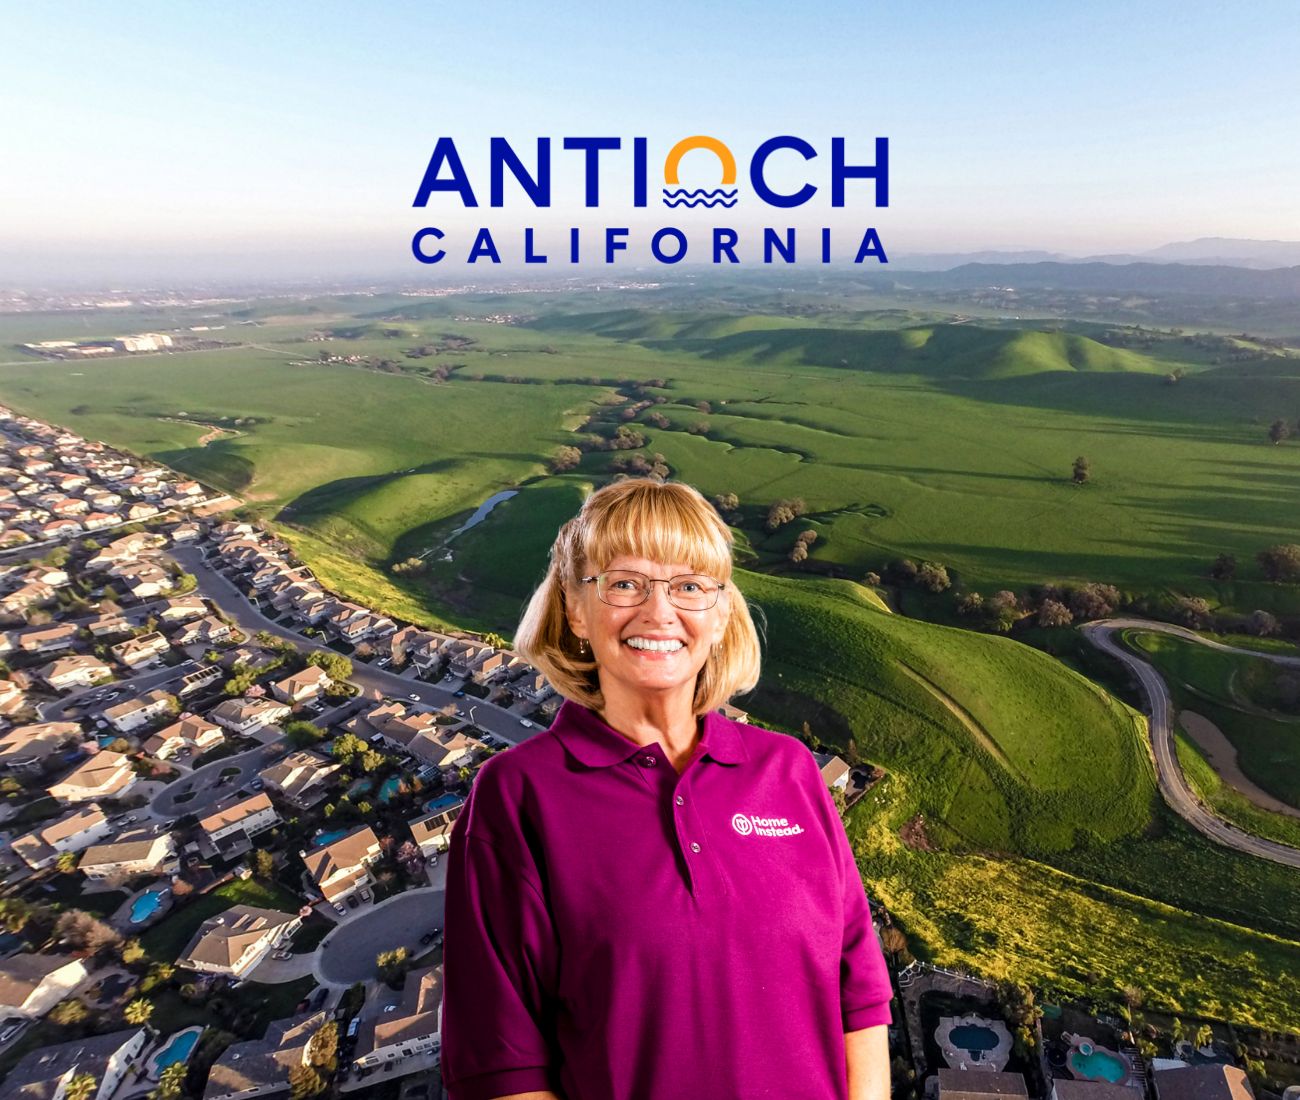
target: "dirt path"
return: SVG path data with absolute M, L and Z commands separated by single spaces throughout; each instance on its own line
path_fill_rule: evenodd
M 1300 819 L 1300 810 L 1276 798 L 1253 783 L 1241 770 L 1238 764 L 1236 749 L 1213 721 L 1192 711 L 1184 710 L 1179 713 L 1179 719 L 1184 729 L 1206 755 L 1212 767 L 1224 782 L 1262 809 Z

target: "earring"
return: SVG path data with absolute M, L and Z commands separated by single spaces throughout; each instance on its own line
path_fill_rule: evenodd
M 579 653 L 585 656 L 589 650 L 589 645 L 587 639 L 580 639 L 579 644 Z

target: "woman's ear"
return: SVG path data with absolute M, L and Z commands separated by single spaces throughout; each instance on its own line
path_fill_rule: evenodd
M 564 592 L 564 609 L 570 629 L 577 637 L 584 638 L 588 637 L 580 595 L 565 585 Z

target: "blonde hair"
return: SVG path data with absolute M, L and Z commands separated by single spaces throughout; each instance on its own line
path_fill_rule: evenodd
M 602 570 L 611 560 L 627 555 L 668 563 L 682 562 L 727 584 L 723 597 L 729 601 L 729 614 L 724 634 L 697 677 L 693 705 L 696 716 L 718 708 L 734 696 L 751 690 L 759 680 L 761 656 L 758 634 L 745 599 L 732 582 L 732 534 L 713 507 L 695 488 L 682 483 L 631 477 L 605 486 L 589 495 L 578 514 L 561 526 L 549 555 L 550 562 L 546 576 L 530 598 L 515 635 L 515 650 L 538 669 L 561 696 L 597 711 L 604 709 L 594 658 L 580 654 L 580 639 L 572 632 L 565 610 L 566 593 L 580 592 L 582 575 Z

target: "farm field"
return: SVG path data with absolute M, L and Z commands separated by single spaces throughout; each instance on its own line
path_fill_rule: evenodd
M 1277 1027 L 1300 1027 L 1300 933 L 1296 872 L 1221 850 L 1186 828 L 1161 803 L 1138 714 L 1048 655 L 1008 639 L 888 614 L 870 589 L 814 570 L 858 578 L 900 556 L 945 562 L 959 587 L 987 592 L 1048 582 L 1106 581 L 1133 593 L 1190 593 L 1242 610 L 1300 611 L 1297 587 L 1264 583 L 1250 563 L 1260 547 L 1295 538 L 1297 443 L 1271 447 L 1263 433 L 1276 408 L 1300 408 L 1300 359 L 1246 347 L 1247 361 L 1216 364 L 1204 349 L 1169 336 L 1137 350 L 1111 345 L 1101 325 L 950 324 L 938 313 L 854 310 L 809 314 L 593 308 L 591 299 L 487 297 L 433 302 L 371 298 L 260 306 L 237 313 L 257 326 L 224 332 L 246 346 L 84 363 L 15 360 L 0 368 L 0 403 L 150 456 L 236 494 L 284 534 L 327 586 L 407 620 L 511 635 L 556 531 L 621 452 L 589 448 L 571 470 L 552 469 L 557 449 L 628 426 L 644 438 L 626 454 L 661 455 L 674 476 L 710 493 L 737 493 L 738 583 L 766 620 L 764 682 L 742 705 L 758 718 L 888 769 L 888 778 L 849 815 L 869 891 L 890 906 L 920 956 L 1102 999 L 1138 983 L 1153 1006 Z M 4 341 L 65 336 L 66 318 L 0 323 Z M 800 522 L 769 534 L 762 521 L 771 502 L 792 496 L 808 504 Z M 796 571 L 785 561 L 797 529 L 817 531 L 809 569 Z M 1211 584 L 1204 570 L 1222 552 L 1243 562 L 1238 581 Z M 453 534 L 486 499 L 517 489 L 475 527 Z M 1070 482 L 1075 456 L 1091 458 L 1092 482 Z M 482 319 L 512 309 L 522 311 L 509 325 Z

